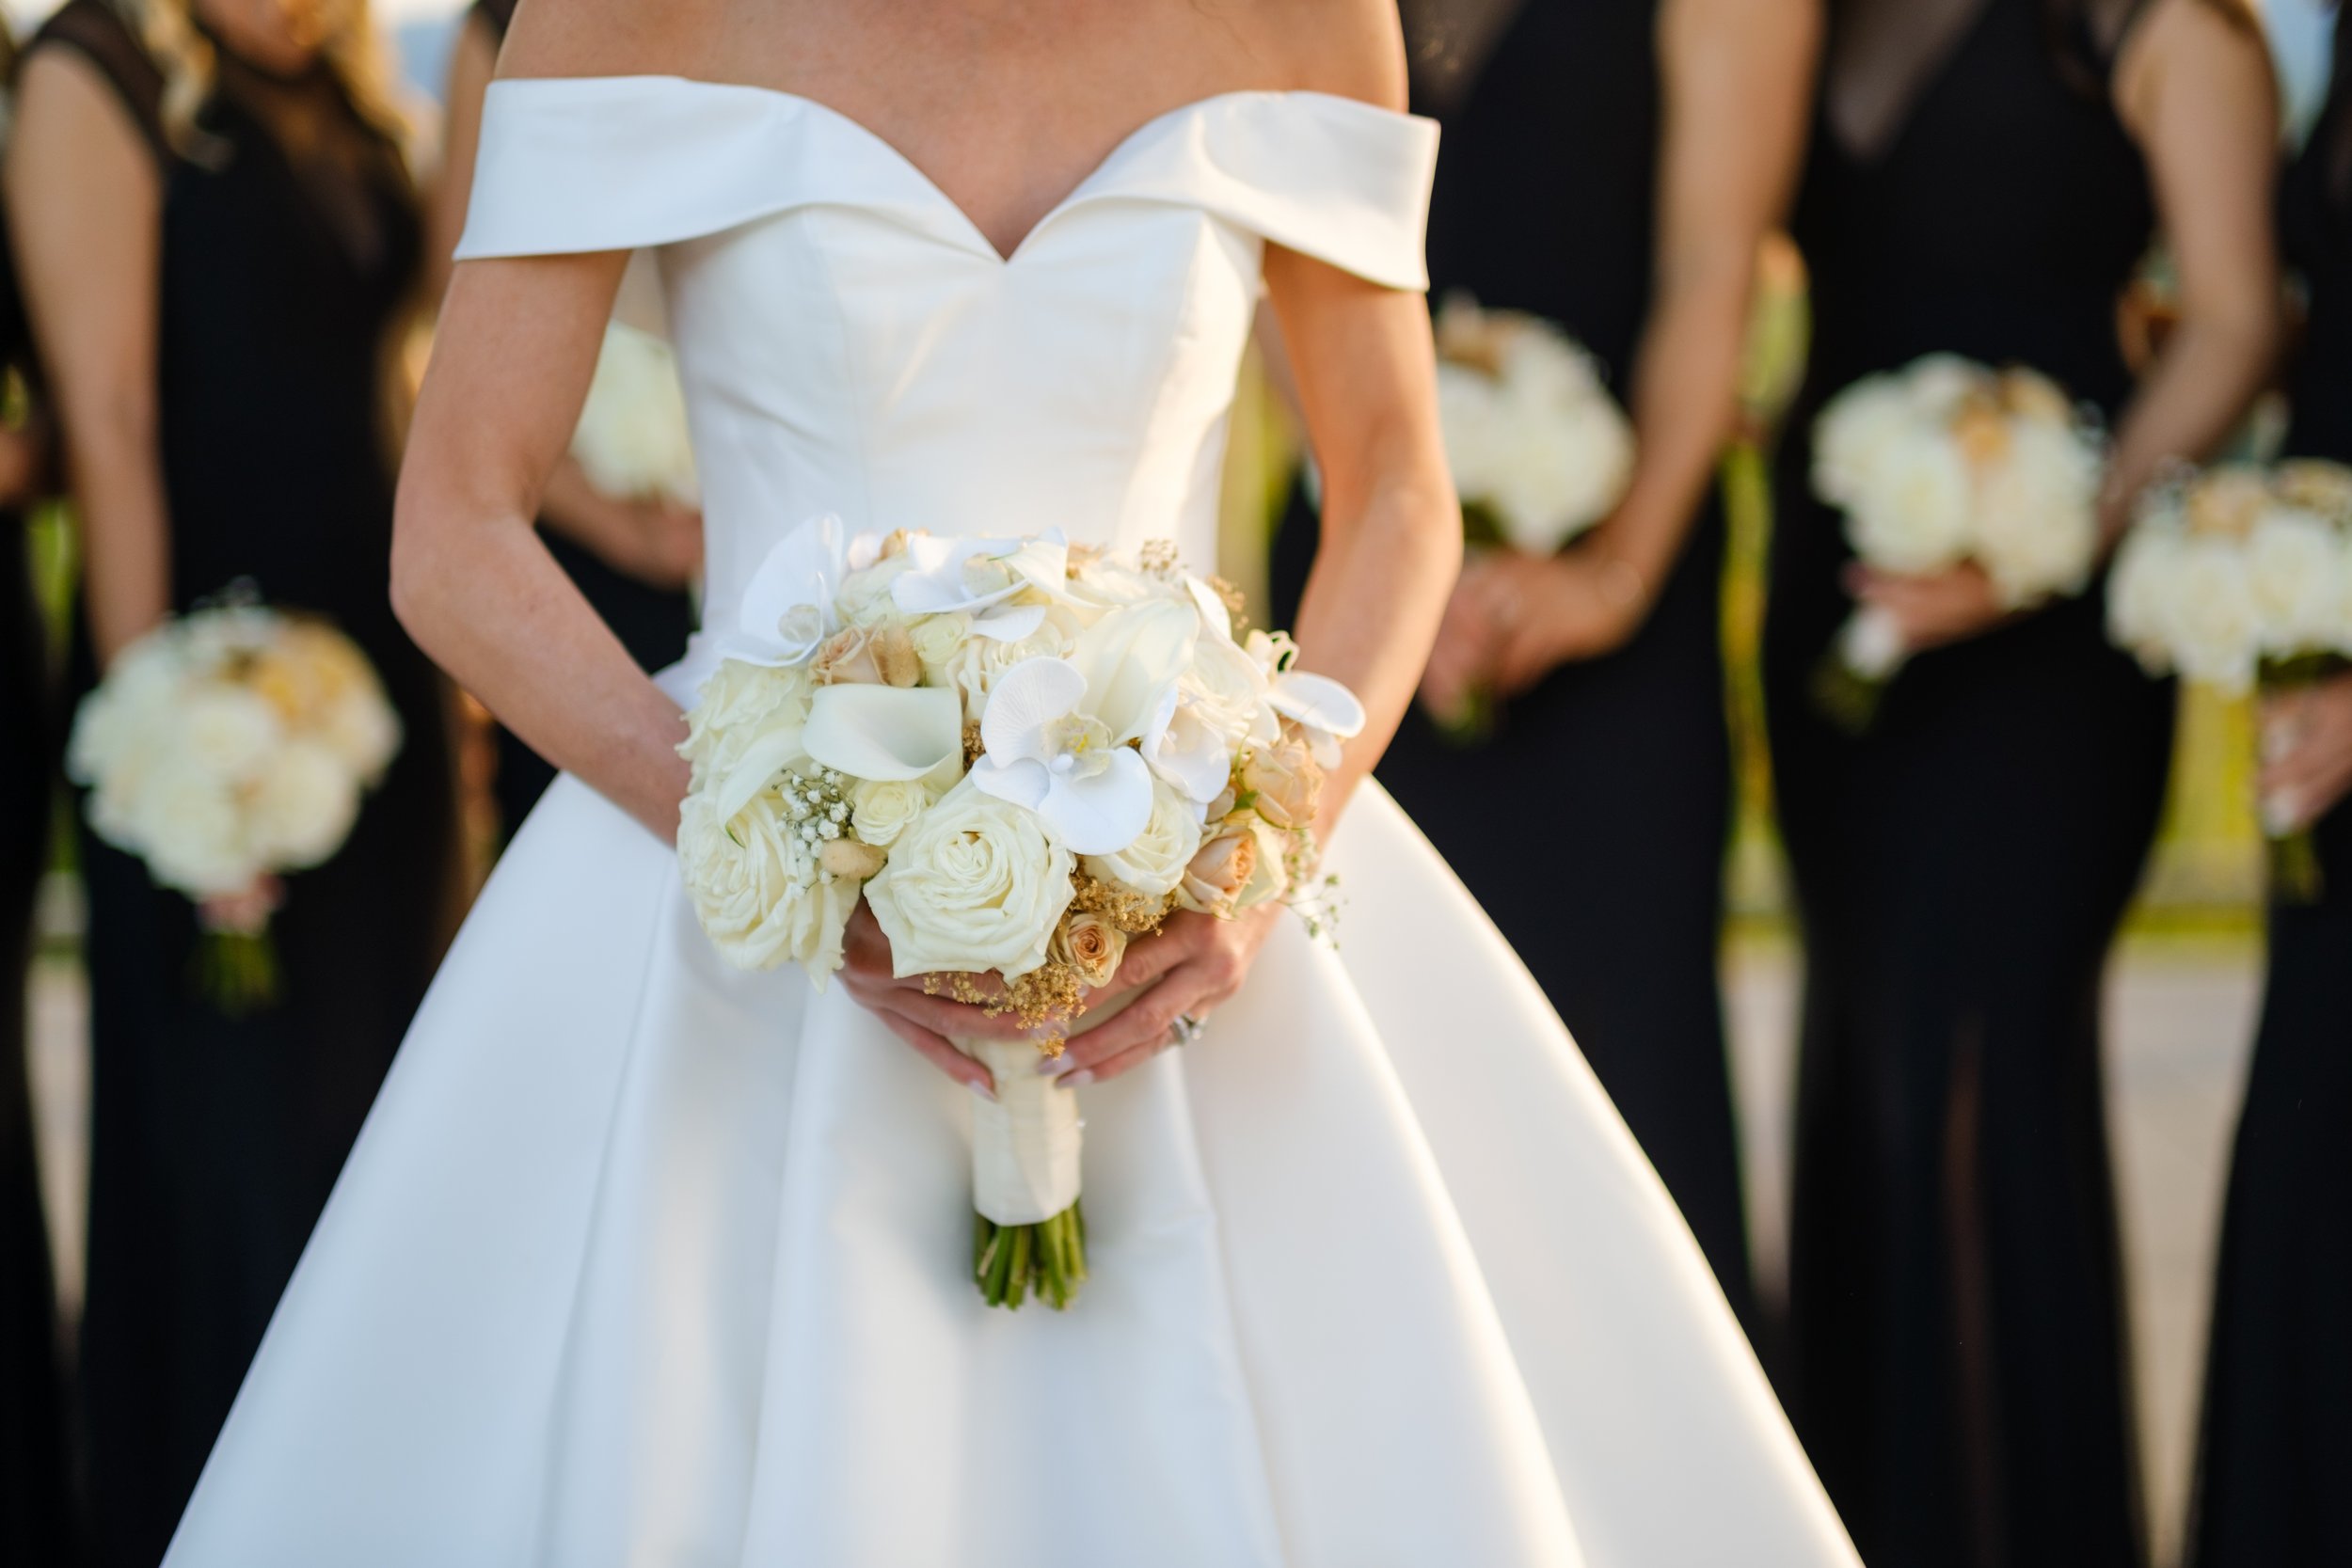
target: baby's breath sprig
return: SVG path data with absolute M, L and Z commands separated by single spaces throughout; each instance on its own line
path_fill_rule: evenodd
M 1320 850 L 1311 831 L 1299 830 L 1288 834 L 1283 863 L 1290 890 L 1282 900 L 1301 920 L 1311 939 L 1337 948 L 1337 926 L 1342 910 L 1341 879 L 1338 874 L 1320 871 Z
M 1173 905 L 1173 895 L 1154 898 L 1092 876 L 1080 873 L 1073 875 L 1074 911 L 1099 915 L 1129 937 L 1156 934 Z
M 782 771 L 777 784 L 791 830 L 812 851 L 821 851 L 823 845 L 851 837 L 850 823 L 852 808 L 847 798 L 845 776 L 834 769 L 814 767 L 804 769 L 790 767 Z M 810 863 L 815 866 L 815 880 L 820 884 L 832 884 L 835 875 L 818 852 Z

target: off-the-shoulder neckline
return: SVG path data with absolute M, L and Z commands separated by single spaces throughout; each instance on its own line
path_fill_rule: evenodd
M 970 214 L 896 145 L 850 115 L 807 95 L 757 84 L 722 82 L 668 73 L 614 75 L 499 78 L 491 89 L 611 87 L 652 85 L 726 93 L 743 93 L 809 111 L 842 128 L 881 153 L 918 182 L 930 198 L 960 224 L 971 241 L 1000 265 L 1010 266 L 1064 212 L 1085 200 L 1127 156 L 1173 124 L 1228 103 L 1246 101 L 1304 101 L 1401 124 L 1433 124 L 1425 119 L 1349 97 L 1304 88 L 1232 89 L 1191 100 L 1148 119 L 1124 136 L 1026 231 L 1009 251 L 1000 249 Z

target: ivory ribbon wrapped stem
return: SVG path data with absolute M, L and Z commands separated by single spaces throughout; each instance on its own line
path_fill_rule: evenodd
M 1036 1069 L 1042 1054 L 1031 1039 L 967 1039 L 957 1041 L 958 1048 L 988 1068 L 995 1081 L 996 1101 L 974 1101 L 974 1154 L 975 1210 L 985 1218 L 1004 1227 L 1038 1224 L 1068 1211 L 1080 1196 L 1081 1127 L 1075 1092 Z M 1072 1039 L 1117 1016 L 1136 994 L 1129 990 L 1095 1002 L 1068 1030 Z

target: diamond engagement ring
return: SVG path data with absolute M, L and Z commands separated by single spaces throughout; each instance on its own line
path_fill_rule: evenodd
M 1174 1044 L 1180 1048 L 1194 1044 L 1205 1032 L 1205 1026 L 1202 1021 L 1188 1014 L 1180 1014 L 1173 1022 L 1170 1027 Z

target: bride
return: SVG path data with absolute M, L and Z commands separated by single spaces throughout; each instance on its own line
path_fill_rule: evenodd
M 1409 698 L 1454 571 L 1458 525 L 1437 435 L 1420 245 L 1436 132 L 1406 115 L 1394 9 L 1379 0 L 530 0 L 488 100 L 473 202 L 401 487 L 393 597 L 420 642 L 566 774 L 519 833 L 423 1006 L 279 1310 L 166 1560 L 175 1568 L 398 1564 L 1060 1565 L 1081 1568 L 1851 1564 L 1855 1560 L 1688 1232 L 1527 974 L 1426 845 L 1364 776 Z M 1181 915 L 1127 958 L 1125 1013 L 1075 1042 L 1094 1279 L 1070 1312 L 989 1310 L 966 1273 L 969 1096 L 992 1085 L 947 1040 L 990 1032 L 974 1009 L 894 980 L 883 938 L 862 917 L 843 987 L 725 968 L 695 925 L 670 847 L 685 781 L 679 713 L 716 656 L 645 678 L 532 533 L 538 485 L 565 446 L 628 251 L 658 250 L 704 481 L 709 621 L 725 624 L 766 548 L 815 513 L 867 527 L 1175 543 L 1207 562 L 1234 374 L 1262 288 L 1281 319 L 1327 491 L 1324 545 L 1296 632 L 1315 666 L 1360 693 L 1374 721 L 1345 759 L 1324 827 L 1348 897 L 1336 954 L 1276 913 L 1228 924 Z M 1461 806 L 1503 833 L 1542 800 L 1486 799 L 1466 767 Z

